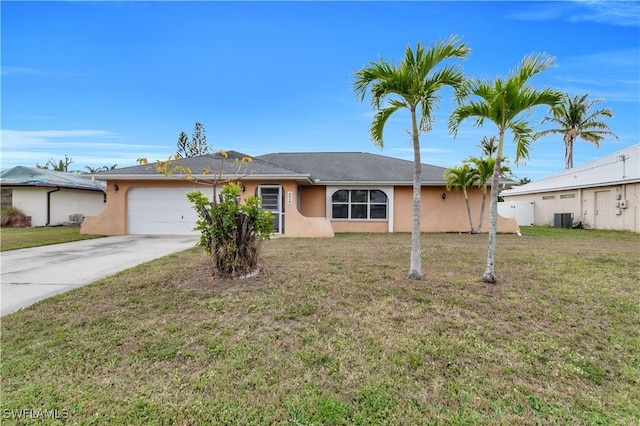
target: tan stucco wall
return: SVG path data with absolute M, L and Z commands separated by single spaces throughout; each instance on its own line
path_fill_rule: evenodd
M 325 217 L 326 215 L 325 186 L 300 186 L 300 213 L 305 216 L 310 217 Z
M 380 233 L 384 233 L 388 232 L 388 221 L 359 220 L 333 220 L 331 223 L 335 232 L 339 233 L 346 232 L 359 232 Z
M 389 221 L 331 221 L 327 217 L 327 203 L 326 187 L 314 187 L 298 186 L 297 182 L 261 181 L 242 180 L 245 187 L 243 198 L 256 194 L 258 184 L 277 184 L 283 187 L 285 216 L 284 237 L 331 237 L 336 232 L 389 232 Z M 192 184 L 195 190 L 200 186 L 181 179 L 168 179 L 157 181 L 110 181 L 107 186 L 107 204 L 104 210 L 98 215 L 86 218 L 80 232 L 88 234 L 122 235 L 127 233 L 127 192 L 134 187 L 182 187 Z M 442 186 L 422 189 L 422 203 L 421 228 L 422 232 L 469 232 L 469 225 L 463 194 L 445 190 Z M 412 187 L 396 187 L 393 191 L 394 211 L 390 212 L 394 232 L 410 232 L 412 215 Z M 482 195 L 480 191 L 471 191 L 470 198 L 474 226 L 478 219 Z M 519 228 L 515 220 L 499 217 L 498 226 L 499 232 L 517 232 Z M 487 201 L 482 232 L 488 231 L 489 209 L 489 201 Z M 446 199 L 442 201 L 442 193 L 446 193 Z M 119 188 L 117 192 L 113 188 L 117 184 Z M 296 198 L 301 197 L 300 204 Z M 297 205 L 302 206 L 299 212 Z
M 32 226 L 61 225 L 69 221 L 69 216 L 75 214 L 81 214 L 85 216 L 97 214 L 104 208 L 104 193 L 97 191 L 80 190 L 65 188 L 61 188 L 57 192 L 55 188 L 33 187 L 12 187 L 12 205 L 21 210 L 28 216 L 32 218 L 31 222 Z M 50 222 L 47 224 L 47 193 L 51 192 L 50 196 Z
M 284 237 L 334 237 L 334 231 L 329 220 L 323 214 L 313 217 L 309 217 L 298 211 L 298 184 L 294 182 L 264 181 L 242 181 L 246 189 L 244 197 L 257 194 L 257 189 L 259 185 L 281 185 L 283 189 L 285 214 L 284 219 Z M 312 191 L 308 193 L 301 191 L 302 200 L 312 200 L 311 213 L 315 211 L 313 206 L 317 201 L 317 191 Z M 324 190 L 321 195 L 324 197 Z
M 560 191 L 532 194 L 505 196 L 505 201 L 525 201 L 534 203 L 534 224 L 540 226 L 553 226 L 555 213 L 573 213 L 574 222 L 582 222 L 587 228 L 627 230 L 640 233 L 640 183 L 592 188 Z M 621 201 L 625 201 L 626 208 L 621 208 Z
M 469 221 L 463 194 L 453 191 L 448 191 L 443 187 L 422 187 L 420 226 L 422 232 L 470 232 Z M 394 213 L 394 230 L 398 232 L 411 232 L 412 225 L 413 195 L 412 187 L 396 187 L 394 196 L 395 200 Z M 481 208 L 482 194 L 481 190 L 470 190 L 468 194 L 474 228 L 477 227 Z M 498 232 L 511 233 L 519 232 L 519 228 L 515 220 L 498 216 Z M 487 197 L 483 220 L 482 232 L 487 232 L 489 227 L 489 192 Z M 441 197 L 445 193 L 445 200 Z
M 86 234 L 115 235 L 122 235 L 127 234 L 128 215 L 127 197 L 128 191 L 133 187 L 151 188 L 155 187 L 160 188 L 192 186 L 195 190 L 204 186 L 181 179 L 173 179 L 167 178 L 166 180 L 152 181 L 109 181 L 107 188 L 107 205 L 100 215 L 87 217 L 81 228 L 81 233 Z M 297 186 L 295 182 L 282 183 L 275 181 L 242 181 L 246 191 L 242 195 L 242 199 L 255 194 L 259 184 L 282 184 L 284 192 L 285 224 L 285 236 L 332 237 L 334 233 L 329 220 L 324 217 L 305 217 L 296 209 Z M 288 203 L 288 195 L 291 191 L 291 204 Z M 114 185 L 118 185 L 118 192 L 114 190 Z

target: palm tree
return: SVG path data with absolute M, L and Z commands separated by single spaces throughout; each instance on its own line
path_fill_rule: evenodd
M 480 214 L 477 228 L 474 233 L 481 233 L 482 224 L 483 224 L 488 184 L 491 180 L 494 173 L 495 162 L 495 158 L 490 156 L 486 158 L 478 157 L 471 157 L 467 162 L 471 164 L 476 176 L 474 183 L 483 193 Z M 504 178 L 511 175 L 511 169 L 505 165 L 500 166 L 500 177 Z M 505 161 L 504 156 L 501 162 Z M 484 151 L 485 154 L 488 151 Z M 493 136 L 491 139 L 494 140 Z
M 565 146 L 565 169 L 573 168 L 573 147 L 575 140 L 579 138 L 592 143 L 598 148 L 600 143 L 606 134 L 618 139 L 617 135 L 613 133 L 607 125 L 601 121 L 598 121 L 600 117 L 613 117 L 613 112 L 609 109 L 605 108 L 590 112 L 591 107 L 598 102 L 604 102 L 603 98 L 587 101 L 588 94 L 578 97 L 577 95 L 572 98 L 567 94 L 565 94 L 561 103 L 550 108 L 550 112 L 553 116 L 543 118 L 540 123 L 551 122 L 557 125 L 557 128 L 542 131 L 535 134 L 534 139 L 551 134 L 562 134 Z
M 445 173 L 446 185 L 447 190 L 451 190 L 453 188 L 457 191 L 463 193 L 466 205 L 471 233 L 475 233 L 472 221 L 472 217 L 469 202 L 467 188 L 473 186 L 477 178 L 475 170 L 468 164 L 464 164 L 460 167 L 452 168 L 447 169 Z
M 483 154 L 490 158 L 493 158 L 495 153 L 497 149 L 496 142 L 496 137 L 494 136 L 487 138 L 485 135 L 480 141 L 479 147 L 481 148 Z
M 493 82 L 476 79 L 468 82 L 466 95 L 461 95 L 467 104 L 462 104 L 453 111 L 449 119 L 449 129 L 455 136 L 461 122 L 472 117 L 476 117 L 476 125 L 481 127 L 486 119 L 496 124 L 498 131 L 498 143 L 491 186 L 490 219 L 489 237 L 486 269 L 482 278 L 484 282 L 497 283 L 494 265 L 498 215 L 497 210 L 499 187 L 499 181 L 505 133 L 511 131 L 515 145 L 516 162 L 528 156 L 528 148 L 533 136 L 533 130 L 527 120 L 519 117 L 524 113 L 536 106 L 543 105 L 554 106 L 561 98 L 562 94 L 549 88 L 538 90 L 526 85 L 530 78 L 552 66 L 554 62 L 553 58 L 543 54 L 541 55 L 531 55 L 524 58 L 516 69 L 504 80 L 498 77 Z M 471 95 L 475 99 L 466 99 Z
M 390 63 L 381 58 L 378 62 L 372 62 L 356 72 L 354 84 L 355 94 L 361 102 L 369 92 L 375 115 L 370 127 L 370 135 L 375 144 L 382 148 L 384 126 L 391 115 L 401 109 L 409 110 L 411 118 L 411 132 L 414 156 L 413 207 L 411 254 L 409 277 L 416 279 L 422 279 L 420 239 L 421 166 L 419 134 L 430 130 L 433 119 L 432 114 L 439 97 L 440 90 L 447 86 L 457 89 L 464 80 L 461 68 L 453 65 L 440 65 L 444 61 L 450 59 L 464 60 L 471 50 L 455 36 L 446 39 L 435 42 L 430 48 L 426 49 L 421 42 L 417 43 L 415 52 L 408 45 L 404 57 L 399 64 Z M 381 105 L 388 99 L 388 106 Z

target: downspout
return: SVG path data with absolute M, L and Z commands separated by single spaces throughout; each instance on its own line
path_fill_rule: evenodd
M 58 187 L 57 188 L 51 191 L 47 192 L 47 221 L 45 225 L 45 226 L 49 226 L 51 221 L 51 195 L 52 193 L 60 191 L 61 189 L 62 188 Z

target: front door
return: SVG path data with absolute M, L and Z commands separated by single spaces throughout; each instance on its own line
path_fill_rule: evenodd
M 274 233 L 279 234 L 284 234 L 284 220 L 283 197 L 282 187 L 279 185 L 260 185 L 258 188 L 258 196 L 260 197 L 263 209 L 272 212 L 274 219 Z

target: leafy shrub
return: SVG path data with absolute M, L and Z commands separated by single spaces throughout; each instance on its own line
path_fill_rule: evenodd
M 0 226 L 10 226 L 15 220 L 26 216 L 20 209 L 13 207 L 4 207 L 0 209 Z
M 269 238 L 273 231 L 273 218 L 271 213 L 262 209 L 260 198 L 256 196 L 248 197 L 243 205 L 239 203 L 241 187 L 238 183 L 228 183 L 221 191 L 219 202 L 212 202 L 200 192 L 190 192 L 186 197 L 193 203 L 199 217 L 195 229 L 201 232 L 200 244 L 212 255 L 214 274 L 225 277 L 236 278 L 252 272 L 256 270 L 261 241 Z

